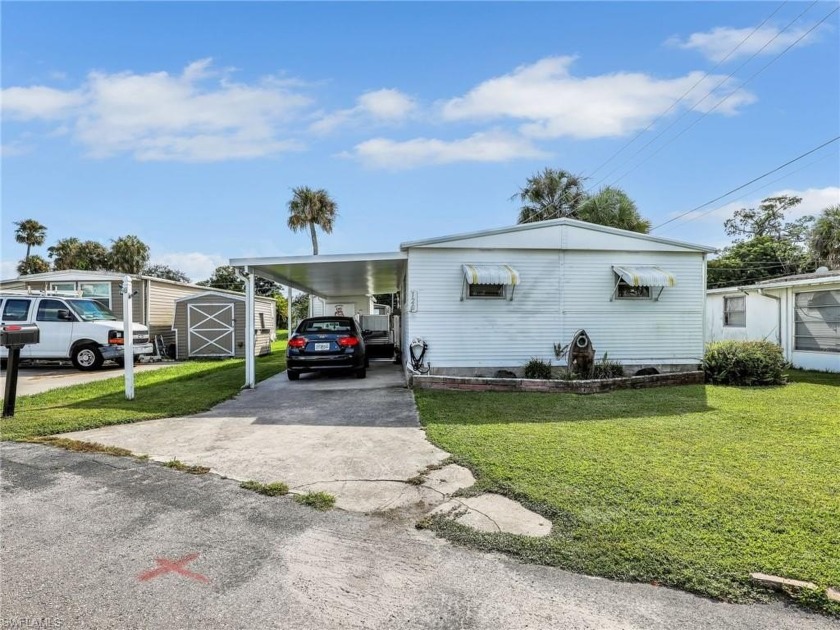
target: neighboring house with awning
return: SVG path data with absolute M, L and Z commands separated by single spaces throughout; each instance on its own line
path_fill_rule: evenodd
M 569 343 L 577 331 L 584 328 L 591 338 L 599 360 L 605 355 L 624 364 L 626 373 L 650 366 L 660 371 L 695 370 L 703 358 L 706 257 L 714 248 L 567 219 L 559 219 L 403 243 L 397 253 L 239 259 L 229 261 L 233 266 L 320 297 L 330 303 L 343 303 L 362 295 L 363 310 L 370 307 L 365 296 L 399 290 L 402 358 L 409 370 L 408 349 L 413 339 L 421 339 L 428 345 L 424 359 L 433 374 L 480 374 L 491 377 L 500 368 L 521 374 L 524 364 L 534 357 L 558 364 L 553 348 Z
M 793 275 L 748 285 L 707 290 L 706 333 L 708 341 L 733 340 L 767 340 L 781 345 L 785 357 L 794 367 L 840 373 L 840 270 L 823 269 L 814 273 Z

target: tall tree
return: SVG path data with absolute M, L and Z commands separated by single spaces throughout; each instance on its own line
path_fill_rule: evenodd
M 53 261 L 53 268 L 57 271 L 90 267 L 83 258 L 82 242 L 77 237 L 67 237 L 69 238 L 60 239 L 52 246 L 48 247 L 48 255 Z
M 155 265 L 149 265 L 144 268 L 142 272 L 142 275 L 175 281 L 189 284 L 190 280 L 186 274 L 179 270 L 175 269 L 163 264 L 157 264 Z
M 789 241 L 778 241 L 770 235 L 762 235 L 733 245 L 724 249 L 719 257 L 708 262 L 707 269 L 707 284 L 709 288 L 750 284 L 763 280 L 799 273 L 808 269 L 810 258 L 802 247 Z
M 576 218 L 592 223 L 643 233 L 649 233 L 651 226 L 651 222 L 641 216 L 636 205 L 625 192 L 617 187 L 603 187 L 599 192 L 582 202 L 576 212 Z
M 517 222 L 521 224 L 559 218 L 575 218 L 579 207 L 587 197 L 584 186 L 585 178 L 561 169 L 546 168 L 542 171 L 528 178 L 525 185 L 510 199 L 519 201 L 521 205 Z
M 795 243 L 803 243 L 807 238 L 811 224 L 815 220 L 810 216 L 804 216 L 792 222 L 785 222 L 785 213 L 794 208 L 802 202 L 802 198 L 790 195 L 764 198 L 757 208 L 743 208 L 734 212 L 732 217 L 724 222 L 724 228 L 728 236 L 736 237 L 736 243 L 756 237 L 768 236 L 779 242 L 784 241 Z
M 144 243 L 135 235 L 128 235 L 112 240 L 111 250 L 109 254 L 110 270 L 128 274 L 139 274 L 147 264 L 149 259 L 149 247 Z
M 27 219 L 19 222 L 13 222 L 17 227 L 15 231 L 15 239 L 18 243 L 27 245 L 24 261 L 29 258 L 32 246 L 40 246 L 44 244 L 46 237 L 47 228 L 36 220 L 32 219 Z
M 825 209 L 816 220 L 809 236 L 809 246 L 813 257 L 818 265 L 824 265 L 831 269 L 840 269 L 840 203 Z
M 320 228 L 324 233 L 328 234 L 332 232 L 337 213 L 337 204 L 324 189 L 314 190 L 308 187 L 298 187 L 292 189 L 292 198 L 288 203 L 289 216 L 287 223 L 291 230 L 297 232 L 308 228 L 311 236 L 313 251 L 313 255 L 319 255 L 316 227 Z
M 50 271 L 50 265 L 43 257 L 33 254 L 22 260 L 21 260 L 17 266 L 17 271 L 20 276 L 41 273 L 45 273 Z

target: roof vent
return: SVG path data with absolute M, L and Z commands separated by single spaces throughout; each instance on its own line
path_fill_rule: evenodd
M 820 267 L 816 269 L 815 274 L 820 275 L 825 275 L 830 273 L 830 271 L 828 267 L 824 266 L 820 266 Z

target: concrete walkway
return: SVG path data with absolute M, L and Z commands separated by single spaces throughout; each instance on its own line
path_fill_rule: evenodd
M 88 372 L 79 370 L 71 365 L 27 366 L 19 369 L 17 389 L 17 396 L 31 395 L 69 386 L 115 378 L 124 378 L 124 370 L 112 363 L 107 363 L 102 369 Z M 156 363 L 138 363 L 135 367 L 135 374 L 174 366 L 178 363 L 169 361 Z M 5 391 L 6 370 L 4 369 L 0 378 L 0 399 Z

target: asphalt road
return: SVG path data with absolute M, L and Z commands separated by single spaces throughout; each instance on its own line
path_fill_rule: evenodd
M 269 498 L 240 489 L 234 482 L 214 476 L 191 476 L 152 463 L 100 455 L 80 455 L 42 446 L 4 443 L 0 448 L 2 475 L 0 627 L 122 628 L 447 629 L 485 628 L 578 629 L 729 629 L 762 628 L 807 630 L 837 628 L 836 621 L 776 604 L 744 606 L 722 604 L 669 589 L 595 579 L 456 547 L 399 519 L 334 511 L 322 513 L 297 505 L 288 498 Z

